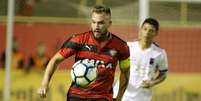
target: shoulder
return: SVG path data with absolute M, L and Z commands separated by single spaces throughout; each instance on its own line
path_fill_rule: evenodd
M 154 42 L 153 43 L 153 49 L 159 53 L 163 55 L 166 55 L 166 53 L 165 49 L 160 47 L 159 44 L 158 44 Z
M 129 51 L 129 47 L 126 42 L 126 41 L 123 40 L 117 36 L 113 34 L 112 35 L 112 40 L 110 41 L 111 43 L 110 42 L 110 47 L 115 49 L 116 51 L 117 49 L 118 54 L 119 52 L 118 59 L 121 61 L 127 59 L 128 59 L 128 58 L 130 55 Z
M 128 45 L 126 41 L 117 36 L 113 34 L 110 35 L 112 35 L 112 39 L 111 43 L 116 47 L 120 48 L 121 50 L 129 48 L 128 47 Z
M 155 42 L 152 43 L 152 48 L 156 49 L 154 50 L 162 51 L 164 49 L 162 48 L 161 48 L 159 44 Z
M 129 51 L 129 47 L 126 41 L 123 40 L 119 37 L 113 34 L 112 35 L 112 40 L 110 41 L 111 43 L 109 44 L 111 44 L 113 48 L 115 48 L 121 52 L 123 53 Z
M 112 39 L 117 41 L 118 42 L 123 44 L 127 44 L 126 41 L 125 41 L 119 37 L 111 33 L 112 37 Z
M 113 34 L 111 34 L 112 36 L 112 40 L 109 42 L 111 42 L 111 46 L 114 48 L 115 48 L 121 52 L 121 53 L 128 52 L 129 52 L 129 48 L 126 41 L 125 41 L 119 37 Z

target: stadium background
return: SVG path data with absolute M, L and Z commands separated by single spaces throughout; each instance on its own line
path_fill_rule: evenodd
M 21 50 L 25 56 L 25 63 L 27 63 L 29 56 L 34 53 L 36 47 L 39 42 L 43 42 L 47 45 L 48 55 L 51 56 L 56 52 L 65 40 L 70 35 L 74 33 L 86 32 L 89 28 L 89 17 L 90 7 L 96 4 L 103 4 L 111 7 L 112 13 L 113 25 L 109 30 L 126 41 L 131 41 L 137 38 L 139 5 L 139 0 L 63 0 L 15 0 L 15 12 L 14 35 L 18 40 Z M 167 80 L 154 88 L 155 92 L 153 101 L 201 101 L 201 88 L 199 87 L 201 84 L 201 39 L 201 15 L 200 13 L 201 9 L 200 2 L 172 2 L 178 0 L 170 0 L 165 2 L 162 0 L 150 0 L 150 16 L 159 19 L 161 26 L 159 35 L 156 39 L 156 41 L 161 47 L 166 49 L 168 55 L 169 67 L 169 74 Z M 33 71 L 26 75 L 23 71 L 17 70 L 12 70 L 11 79 L 12 79 L 11 90 L 11 101 L 44 101 L 36 94 L 36 90 L 40 85 L 43 73 L 39 72 Z M 65 93 L 69 85 L 70 80 L 68 71 L 74 61 L 72 57 L 65 61 L 60 65 L 58 70 L 52 80 L 50 95 L 45 101 L 55 101 L 55 99 L 61 101 L 65 99 Z M 7 0 L 0 0 L 0 54 L 5 50 L 6 32 L 6 22 Z M 3 83 L 5 75 L 4 70 L 0 69 L 0 101 L 3 100 L 3 93 L 4 83 Z

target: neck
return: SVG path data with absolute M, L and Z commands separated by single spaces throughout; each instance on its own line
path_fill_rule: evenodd
M 143 50 L 150 47 L 152 43 L 152 41 L 144 40 L 140 39 L 139 42 L 140 48 Z
M 111 32 L 106 32 L 103 36 L 97 39 L 99 41 L 109 40 L 111 36 L 110 33 Z

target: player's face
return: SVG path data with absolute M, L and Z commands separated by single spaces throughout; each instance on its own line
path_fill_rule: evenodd
M 153 39 L 157 34 L 158 33 L 155 27 L 152 25 L 148 23 L 144 23 L 144 25 L 142 25 L 141 29 L 140 27 L 139 38 L 139 39 L 148 41 L 152 41 Z
M 105 37 L 106 33 L 107 34 L 109 26 L 111 25 L 111 20 L 110 16 L 104 13 L 92 13 L 92 19 L 91 26 L 94 36 L 96 39 L 100 39 L 104 37 Z

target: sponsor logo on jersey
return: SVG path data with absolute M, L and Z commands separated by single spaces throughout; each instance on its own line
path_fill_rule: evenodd
M 154 64 L 154 58 L 150 58 L 150 62 L 149 63 L 150 65 Z
M 86 62 L 94 64 L 94 66 L 105 65 L 100 67 L 109 68 L 113 68 L 113 64 L 111 63 L 109 63 L 105 64 L 105 62 L 100 60 L 89 59 L 85 59 L 82 61 L 86 61 Z

